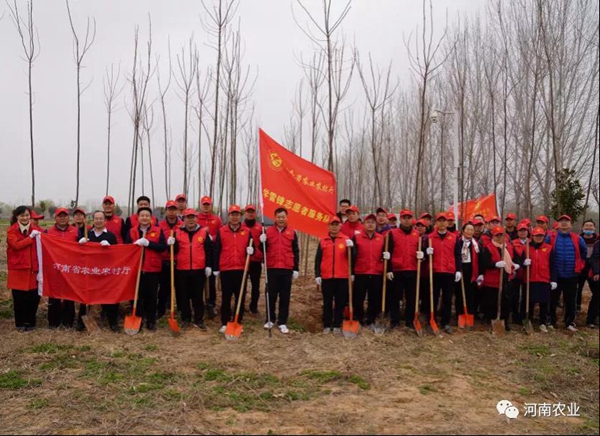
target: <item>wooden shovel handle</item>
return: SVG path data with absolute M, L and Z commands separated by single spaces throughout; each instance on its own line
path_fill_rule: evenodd
M 388 260 L 384 259 L 383 277 L 382 294 L 382 313 L 385 313 L 386 298 L 387 286 L 387 274 Z M 384 247 L 384 251 L 388 253 L 389 245 L 389 232 L 387 232 L 385 238 Z
M 171 302 L 171 311 L 172 316 L 174 314 L 175 306 L 175 288 L 174 265 L 174 245 L 170 245 L 170 276 L 171 294 L 170 298 Z M 170 230 L 170 237 L 174 237 L 174 230 Z
M 244 289 L 248 271 L 250 259 L 250 255 L 246 253 L 245 268 L 244 266 L 243 278 L 241 284 L 235 315 L 235 322 L 237 323 L 239 315 L 239 312 L 241 308 L 241 303 L 243 295 L 243 293 L 242 295 Z M 252 239 L 250 239 L 248 247 L 252 247 L 253 243 Z

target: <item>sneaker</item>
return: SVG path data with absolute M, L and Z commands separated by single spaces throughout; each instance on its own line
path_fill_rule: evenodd
M 203 322 L 197 322 L 193 324 L 195 327 L 202 331 L 207 331 L 207 328 Z
M 282 334 L 288 334 L 289 332 L 289 330 L 285 324 L 281 324 L 283 325 L 279 325 L 279 329 Z
M 337 327 L 339 328 L 333 328 L 333 333 L 336 334 L 340 334 L 342 333 L 341 328 Z
M 274 323 L 272 322 L 268 322 L 264 324 L 264 329 L 272 329 L 274 327 Z
M 555 326 L 551 324 L 548 324 L 547 326 L 549 331 L 552 332 L 555 330 Z
M 545 324 L 541 324 L 539 328 L 541 332 L 546 333 L 548 333 L 548 330 Z
M 574 325 L 570 325 L 566 328 L 571 332 L 578 332 L 578 330 Z
M 226 326 L 225 325 L 221 325 L 223 326 L 219 329 L 219 333 L 224 333 L 226 329 Z
M 453 330 L 451 326 L 449 325 L 445 325 L 447 326 L 444 326 L 443 330 L 448 334 L 452 334 L 453 332 Z
M 591 323 L 587 325 L 587 328 L 592 329 L 596 329 L 599 327 L 595 325 L 596 324 Z
M 25 328 L 25 332 L 30 332 L 34 331 L 36 327 L 34 326 L 28 326 L 26 327 Z
M 331 328 L 328 327 L 323 329 L 323 334 L 330 334 L 331 332 Z

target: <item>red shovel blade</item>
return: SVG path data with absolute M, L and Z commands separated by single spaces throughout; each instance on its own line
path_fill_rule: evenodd
M 439 335 L 439 330 L 434 317 L 434 315 L 432 312 L 429 322 L 429 324 L 434 334 L 437 336 Z
M 360 326 L 360 324 L 358 321 L 348 320 L 344 320 L 343 323 L 342 327 L 343 335 L 346 337 L 351 338 L 355 338 L 358 334 Z
M 468 314 L 468 312 L 465 316 L 466 318 L 467 326 L 469 327 L 473 327 L 474 325 L 474 315 L 472 314 Z
M 458 324 L 459 328 L 464 329 L 467 325 L 467 321 L 466 319 L 467 315 L 462 314 L 458 316 Z
M 232 321 L 234 322 L 228 322 L 226 326 L 226 328 L 224 334 L 226 340 L 238 340 L 241 335 L 243 331 L 243 326 L 236 321 Z
M 130 335 L 134 335 L 139 333 L 141 326 L 142 322 L 142 318 L 132 314 L 125 317 L 124 330 L 126 334 Z
M 423 333 L 422 331 L 422 327 L 420 323 L 418 315 L 414 318 L 413 324 L 416 332 L 419 337 L 422 337 Z
M 168 320 L 168 323 L 171 330 L 174 334 L 179 334 L 180 332 L 180 328 L 175 318 L 174 317 L 170 317 Z

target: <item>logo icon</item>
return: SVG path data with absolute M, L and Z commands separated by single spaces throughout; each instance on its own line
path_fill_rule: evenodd
M 340 243 L 339 245 L 338 243 L 338 248 L 342 250 L 345 248 L 345 244 Z
M 201 237 L 198 237 L 198 242 L 202 243 L 203 241 L 203 237 L 199 236 Z
M 502 400 L 497 403 L 496 408 L 500 415 L 505 415 L 509 419 L 515 419 L 519 416 L 519 411 L 517 407 L 513 406 L 511 402 L 507 400 Z
M 276 152 L 271 151 L 269 154 L 269 165 L 272 169 L 276 171 L 280 171 L 281 170 L 283 165 L 283 161 Z

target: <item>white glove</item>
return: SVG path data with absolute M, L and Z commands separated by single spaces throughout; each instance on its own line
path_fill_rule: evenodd
M 86 238 L 85 237 L 81 237 L 83 238 L 79 239 L 78 243 L 80 244 L 84 244 L 88 242 Z
M 504 261 L 498 261 L 500 262 L 496 262 L 495 265 L 496 268 L 505 268 L 506 264 L 506 262 Z
M 392 272 L 388 272 L 386 275 L 388 280 L 393 280 L 394 278 L 394 273 Z
M 359 230 L 355 230 L 355 235 L 357 235 L 361 234 L 361 231 Z
M 252 247 L 247 247 L 246 249 L 246 253 L 251 256 L 254 254 L 254 248 Z
M 433 255 L 434 251 L 433 247 L 428 247 L 426 250 L 427 255 Z
M 212 274 L 216 277 L 218 277 L 220 275 L 220 271 L 213 271 Z
M 422 251 L 417 251 L 416 254 L 417 259 L 419 260 L 423 260 L 424 258 L 424 252 Z
M 383 252 L 383 257 L 381 257 L 385 260 L 390 260 L 391 257 L 389 252 Z
M 30 238 L 32 238 L 32 239 L 37 237 L 37 236 L 41 234 L 41 232 L 37 230 L 33 230 L 30 234 Z
M 259 240 L 261 243 L 265 243 L 267 240 L 267 235 L 263 233 L 259 236 Z
M 455 274 L 455 282 L 459 282 L 460 281 L 462 277 L 462 273 L 459 271 L 458 270 Z
M 481 286 L 482 285 L 484 281 L 484 277 L 483 275 L 479 275 L 476 280 L 478 286 Z
M 205 276 L 208 277 L 212 274 L 212 269 L 213 268 L 207 267 L 205 269 Z
M 168 237 L 167 242 L 168 245 L 171 246 L 175 244 L 176 242 L 176 238 L 174 237 Z
M 149 245 L 149 240 L 145 239 L 146 238 L 142 238 L 135 241 L 134 244 L 139 246 L 148 247 Z
M 109 246 L 111 245 L 108 241 L 104 240 L 100 242 L 100 245 L 103 246 Z
M 514 264 L 514 270 L 515 272 L 520 269 L 520 265 L 518 264 Z
M 351 275 L 351 281 L 354 282 L 355 280 L 355 276 L 353 275 Z
M 294 281 L 295 280 L 298 279 L 299 275 L 299 272 L 297 271 L 293 271 L 292 277 Z
M 551 290 L 555 290 L 557 288 L 557 284 L 556 282 L 552 282 L 550 283 L 551 287 Z
M 530 266 L 531 264 L 531 259 L 529 258 L 527 259 L 525 259 L 523 263 L 524 266 Z
M 322 279 L 321 277 L 317 277 L 316 276 L 315 281 L 317 285 L 317 286 L 321 286 L 322 284 Z
M 346 242 L 346 246 L 349 247 L 353 247 L 354 245 L 353 241 L 351 239 L 347 239 Z

